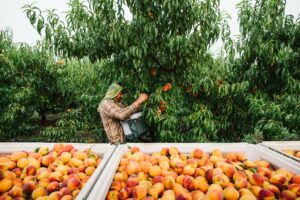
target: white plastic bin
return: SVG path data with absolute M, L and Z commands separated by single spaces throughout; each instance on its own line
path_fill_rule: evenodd
M 128 143 L 128 144 L 119 146 L 115 152 L 113 158 L 109 162 L 93 188 L 87 199 L 90 200 L 105 200 L 107 194 L 113 180 L 113 177 L 119 165 L 119 163 L 122 158 L 124 153 L 128 152 L 128 146 L 135 146 L 139 147 L 141 151 L 148 154 L 160 151 L 162 147 L 166 147 L 175 146 L 183 153 L 188 153 L 196 148 L 200 148 L 207 153 L 211 153 L 213 149 L 219 148 L 223 153 L 236 152 L 244 152 L 249 160 L 266 160 L 270 162 L 274 168 L 284 168 L 298 174 L 300 173 L 300 166 L 297 162 L 293 162 L 284 156 L 276 154 L 270 150 L 265 148 L 258 145 L 254 145 L 246 143 L 143 143 Z
M 295 150 L 300 151 L 300 141 L 277 141 L 279 142 L 271 141 L 267 141 L 259 144 L 260 145 L 267 148 L 272 150 L 287 157 L 300 163 L 300 158 L 288 154 L 283 150 Z
M 94 172 L 85 185 L 81 190 L 75 200 L 79 200 L 86 199 L 87 196 L 92 189 L 94 185 L 103 171 L 109 160 L 113 154 L 117 147 L 113 145 L 107 144 L 101 144 L 97 143 L 93 144 L 89 143 L 90 144 L 82 143 L 62 143 L 65 144 L 69 144 L 73 145 L 75 149 L 82 150 L 87 149 L 92 147 L 92 149 L 94 153 L 101 157 L 102 161 L 101 162 Z M 0 143 L 0 154 L 5 154 L 12 153 L 16 151 L 25 151 L 30 152 L 34 151 L 37 147 L 47 147 L 51 150 L 56 143 Z

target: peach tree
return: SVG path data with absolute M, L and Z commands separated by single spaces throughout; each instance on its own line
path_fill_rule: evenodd
M 290 16 L 284 15 L 285 1 L 258 0 L 253 3 L 247 0 L 242 0 L 238 5 L 241 34 L 239 41 L 235 42 L 230 38 L 230 32 L 226 20 L 226 16 L 221 13 L 218 0 L 207 0 L 159 1 L 106 0 L 102 1 L 91 0 L 87 1 L 71 0 L 65 22 L 61 20 L 55 12 L 50 10 L 47 16 L 43 16 L 38 8 L 33 5 L 25 5 L 24 9 L 30 21 L 43 37 L 43 45 L 53 53 L 64 58 L 76 59 L 80 61 L 73 61 L 80 68 L 72 67 L 72 62 L 62 72 L 66 74 L 60 77 L 61 89 L 64 93 L 64 99 L 75 101 L 79 110 L 82 106 L 87 112 L 77 115 L 76 130 L 88 129 L 103 133 L 96 109 L 109 84 L 114 81 L 122 82 L 126 89 L 125 99 L 129 104 L 141 91 L 151 95 L 143 111 L 158 141 L 196 142 L 215 141 L 258 141 L 262 139 L 277 140 L 299 138 L 299 68 L 299 23 Z M 210 48 L 220 38 L 224 43 L 224 56 L 214 58 L 210 52 Z M 125 7 L 129 10 L 131 15 L 126 14 Z M 80 122 L 80 117 L 87 119 Z

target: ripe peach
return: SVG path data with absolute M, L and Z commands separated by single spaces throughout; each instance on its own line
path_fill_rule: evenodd
M 78 177 L 79 175 L 80 180 L 82 180 L 86 178 L 87 176 L 85 173 L 81 172 L 77 173 Z
M 261 191 L 260 189 L 259 196 L 258 198 L 262 200 L 271 200 L 275 199 L 275 195 L 269 190 L 265 189 L 262 189 Z
M 224 167 L 223 165 L 222 169 L 224 173 L 227 177 L 232 178 L 236 171 L 237 171 L 233 165 L 228 164 L 224 164 Z
M 209 186 L 206 179 L 202 176 L 199 176 L 194 179 L 197 181 L 198 181 L 198 189 L 205 193 L 206 193 L 209 187 Z
M 163 181 L 164 188 L 167 189 L 172 189 L 174 186 L 176 182 L 175 181 L 174 177 L 172 176 L 167 176 Z
M 250 183 L 254 185 L 263 186 L 264 180 L 265 182 L 265 177 L 257 173 L 255 173 L 251 176 L 253 177 L 249 179 Z
M 73 200 L 74 199 L 72 195 L 65 195 L 59 200 Z
M 127 173 L 125 172 L 117 172 L 114 176 L 114 180 L 127 181 L 128 177 Z
M 65 145 L 61 143 L 57 143 L 53 146 L 53 150 L 58 153 L 64 146 Z
M 243 178 L 247 179 L 247 176 L 244 171 L 236 171 L 233 175 L 233 181 L 235 181 L 240 178 Z
M 47 188 L 50 182 L 48 179 L 41 179 L 38 183 L 38 187 L 40 187 Z
M 229 185 L 230 181 L 230 180 L 226 175 L 222 174 L 217 174 L 213 176 L 213 183 L 218 184 L 223 188 L 227 187 Z
M 234 185 L 237 189 L 246 188 L 248 188 L 249 184 L 246 178 L 239 178 L 235 180 Z
M 34 190 L 33 191 L 31 197 L 32 195 L 32 199 L 37 199 L 39 197 L 46 196 L 47 194 L 47 193 L 46 189 L 41 187 L 42 188 L 37 188 Z
M 156 176 L 152 178 L 152 184 L 159 183 L 157 182 L 163 183 L 163 181 L 165 178 L 165 177 L 158 175 L 160 176 Z
M 158 194 L 162 194 L 162 193 L 164 190 L 164 185 L 162 183 L 158 182 L 159 183 L 156 183 L 152 186 L 157 189 L 158 193 Z
M 162 200 L 175 200 L 175 194 L 173 190 L 165 190 L 162 195 Z
M 48 166 L 56 159 L 51 155 L 47 155 L 43 157 L 42 158 L 42 163 L 44 166 Z
M 71 158 L 68 163 L 69 165 L 75 167 L 79 168 L 80 166 L 84 165 L 82 160 L 80 160 L 76 158 Z
M 49 148 L 47 147 L 40 147 L 38 151 L 38 153 L 42 156 L 44 156 L 48 154 L 49 150 Z
M 181 162 L 177 162 L 174 167 L 174 173 L 175 171 L 178 175 L 182 173 L 184 169 L 184 164 Z
M 28 158 L 36 158 L 34 159 L 38 160 L 42 157 L 41 156 L 39 153 L 35 152 L 29 152 L 28 154 Z
M 75 167 L 70 167 L 68 170 L 68 175 L 75 173 L 78 173 L 79 171 L 79 169 Z
M 167 161 L 162 161 L 159 163 L 159 167 L 162 169 L 169 170 L 170 168 L 169 162 Z
M 242 195 L 240 199 L 238 200 L 257 200 L 257 198 L 252 194 L 245 194 L 247 195 Z
M 17 162 L 19 159 L 23 158 L 27 158 L 28 156 L 28 154 L 26 152 L 22 151 L 16 151 L 18 152 L 13 152 L 10 156 L 10 158 L 12 161 Z
M 279 199 L 286 200 L 295 200 L 297 198 L 296 194 L 291 191 L 287 190 L 283 190 L 281 193 L 281 198 Z
M 195 158 L 199 159 L 202 158 L 202 157 L 204 153 L 202 150 L 202 149 L 197 148 L 193 150 L 192 150 L 189 155 L 190 155 L 191 158 Z
M 237 160 L 241 162 L 245 161 L 247 158 L 245 154 L 246 153 L 239 152 L 235 155 L 237 155 Z
M 128 162 L 128 159 L 126 158 L 122 158 L 119 165 L 122 166 L 126 166 Z
M 151 181 L 143 180 L 144 181 L 140 181 L 139 185 L 143 185 L 147 187 L 148 188 L 152 186 L 153 185 Z
M 71 191 L 75 190 L 76 189 L 80 189 L 81 187 L 81 183 L 80 179 L 76 178 L 77 177 L 73 177 L 69 179 L 67 184 L 67 188 Z
M 151 166 L 149 171 L 149 175 L 153 177 L 161 175 L 161 168 L 159 166 L 155 165 L 153 166 Z
M 84 162 L 84 166 L 87 167 L 92 166 L 96 166 L 96 160 L 92 158 L 85 158 L 83 164 Z
M 292 183 L 300 184 L 300 174 L 296 175 L 295 174 L 292 178 Z
M 51 192 L 58 191 L 60 188 L 60 184 L 58 182 L 54 181 L 52 183 L 51 181 L 47 187 L 48 194 L 49 193 L 53 193 Z
M 28 194 L 32 193 L 33 190 L 37 188 L 37 184 L 34 182 L 27 182 L 23 184 L 22 188 L 24 193 Z
M 61 172 L 52 172 L 51 174 L 50 172 L 49 179 L 50 182 L 54 181 L 61 182 L 63 178 L 63 176 Z
M 255 163 L 254 162 L 249 160 L 246 160 L 242 163 L 244 164 L 246 168 L 253 168 L 257 167 Z
M 293 192 L 298 196 L 300 196 L 300 184 L 293 183 L 293 184 L 288 185 L 287 190 L 289 190 Z
M 59 150 L 58 155 L 60 156 L 62 153 L 67 152 L 71 152 L 72 150 L 73 149 L 74 149 L 73 145 L 67 144 L 65 145 Z
M 194 190 L 198 189 L 199 187 L 199 182 L 192 177 L 187 175 L 184 177 L 183 184 L 183 186 L 187 189 L 191 191 Z
M 164 156 L 168 156 L 169 154 L 169 148 L 165 147 L 163 147 L 160 152 L 162 156 L 163 155 Z
M 222 200 L 223 198 L 223 194 L 221 189 L 221 191 L 219 190 L 209 190 L 206 194 L 204 198 L 206 200 Z
M 273 175 L 272 175 L 270 179 L 270 183 L 271 183 L 279 187 L 281 187 L 286 181 L 286 177 L 284 175 L 280 174 L 275 174 Z
M 29 160 L 26 158 L 20 158 L 17 162 L 17 167 L 21 169 L 22 169 L 28 166 Z
M 12 180 L 7 178 L 3 178 L 0 182 L 0 193 L 3 193 L 8 191 L 12 188 L 13 184 L 13 181 Z
M 27 176 L 35 175 L 36 173 L 36 168 L 33 166 L 29 166 L 25 168 L 25 172 Z
M 95 167 L 91 166 L 90 166 L 86 168 L 85 171 L 85 172 L 87 176 L 91 176 L 95 170 Z
M 35 167 L 37 169 L 39 169 L 41 164 L 41 162 L 40 161 L 35 159 L 36 158 L 31 158 L 29 157 L 28 159 L 29 163 L 28 161 L 28 166 L 32 166 L 31 165 Z
M 262 160 L 256 160 L 255 163 L 258 167 L 262 167 L 269 168 L 270 167 L 270 163 L 268 161 Z
M 237 154 L 235 153 L 227 153 L 225 157 L 226 158 L 228 162 L 235 162 L 239 159 L 237 159 Z
M 147 195 L 147 187 L 142 185 L 141 185 L 134 187 L 134 188 L 132 192 L 132 196 L 137 199 L 140 200 L 146 197 Z
M 259 167 L 257 170 L 257 173 L 268 178 L 270 178 L 271 174 L 271 170 L 268 168 L 263 167 Z
M 189 165 L 194 168 L 196 169 L 198 166 L 198 164 L 197 159 L 196 159 L 191 158 L 187 160 L 187 165 Z
M 150 162 L 146 161 L 142 161 L 138 164 L 140 164 L 140 169 L 142 172 L 149 173 L 149 171 L 152 165 Z
M 126 169 L 126 171 L 128 175 L 137 174 L 140 172 L 140 167 L 138 163 L 139 162 L 134 161 L 130 161 L 127 166 Z
M 288 183 L 292 178 L 293 174 L 287 170 L 283 168 L 278 168 L 280 169 L 277 169 L 275 173 L 278 174 L 279 174 L 283 175 L 286 179 L 286 183 Z
M 188 175 L 193 176 L 195 172 L 195 167 L 194 169 L 191 165 L 187 165 L 183 168 L 183 172 L 181 172 L 185 175 Z
M 136 152 L 139 152 L 140 150 L 140 148 L 135 146 L 134 147 L 130 147 L 130 151 L 132 154 Z
M 70 195 L 71 195 L 72 191 L 71 193 L 71 189 L 70 191 L 67 187 L 60 187 L 62 188 L 58 191 L 63 195 L 61 196 Z
M 126 184 L 126 186 L 132 188 L 133 188 L 138 185 L 139 185 L 139 181 L 137 177 L 138 176 L 131 176 L 127 179 Z
M 171 146 L 173 147 L 169 147 L 169 154 L 172 155 L 179 154 L 179 149 L 178 151 L 177 147 Z
M 199 167 L 195 169 L 194 177 L 195 175 L 195 177 L 200 176 L 205 176 L 206 171 L 203 167 Z
M 214 149 L 212 152 L 212 156 L 222 157 L 222 153 L 220 149 Z
M 83 159 L 87 158 L 87 153 L 82 151 L 75 151 L 72 155 L 73 157 L 78 159 L 81 160 L 85 160 Z
M 250 189 L 253 194 L 257 197 L 259 197 L 259 193 L 262 188 L 259 186 L 251 186 Z
M 192 197 L 190 193 L 188 192 L 183 192 L 177 195 L 176 196 L 176 200 L 192 200 Z
M 233 186 L 229 186 L 225 188 L 223 192 L 224 198 L 227 200 L 238 200 L 240 195 L 239 196 L 239 191 L 237 191 Z
M 215 173 L 214 169 L 208 169 L 205 174 L 205 177 L 209 184 L 211 184 L 213 181 L 213 177 L 215 174 Z
M 75 199 L 78 194 L 79 194 L 80 190 L 78 189 L 72 191 L 72 195 Z
M 131 188 L 127 187 L 123 188 L 122 188 L 119 193 L 119 198 L 123 200 L 124 198 L 124 200 L 129 198 L 131 196 L 132 190 Z
M 137 175 L 139 180 L 142 181 L 143 180 L 147 180 L 149 176 L 149 175 L 143 172 L 139 172 L 138 175 Z
M 180 183 L 178 184 L 183 185 L 183 182 L 185 175 L 181 174 L 182 175 L 177 176 L 176 181 L 176 183 Z
M 147 194 L 151 195 L 153 197 L 156 199 L 158 199 L 159 195 L 158 189 L 152 186 L 152 187 L 147 188 Z
M 48 170 L 44 170 L 42 171 L 38 171 L 37 174 L 36 178 L 39 180 L 46 179 L 50 176 L 50 172 Z
M 60 192 L 56 191 L 54 192 L 53 192 L 49 195 L 49 199 L 52 200 L 60 200 L 62 197 L 63 196 Z
M 276 196 L 274 197 L 279 197 L 280 192 L 279 188 L 274 185 L 271 184 L 267 182 L 265 182 L 265 185 L 264 183 L 263 188 L 271 191 Z
M 199 200 L 203 199 L 205 195 L 202 191 L 198 190 L 195 190 L 191 192 L 192 199 L 195 200 Z
M 22 172 L 23 171 L 19 168 L 16 168 L 11 171 L 17 176 L 15 177 L 20 177 L 20 176 Z
M 9 190 L 8 194 L 12 197 L 22 197 L 23 196 L 23 192 L 22 187 L 18 186 L 14 186 Z
M 212 191 L 213 191 L 217 190 L 222 192 L 223 191 L 221 186 L 217 184 L 211 184 L 209 187 L 207 192 Z

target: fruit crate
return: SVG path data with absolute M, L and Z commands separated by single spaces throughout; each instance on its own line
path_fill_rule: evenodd
M 271 141 L 266 141 L 259 144 L 260 145 L 271 150 L 283 155 L 291 159 L 300 163 L 300 145 L 300 141 L 277 141 L 279 142 Z M 298 151 L 299 153 L 297 153 Z
M 154 152 L 158 152 L 164 147 L 169 147 L 173 146 L 178 148 L 178 150 L 185 154 L 187 154 L 191 151 L 197 148 L 201 149 L 206 153 L 210 154 L 215 149 L 220 149 L 222 153 L 231 153 L 242 152 L 246 155 L 248 160 L 265 160 L 269 162 L 273 168 L 284 168 L 295 174 L 300 174 L 300 165 L 297 163 L 290 160 L 283 155 L 279 155 L 272 151 L 264 148 L 260 146 L 246 143 L 184 143 L 145 143 L 147 144 L 139 143 L 129 143 L 125 145 L 118 146 L 118 147 L 114 154 L 114 156 L 109 162 L 102 174 L 93 188 L 87 199 L 90 200 L 105 200 L 120 162 L 124 154 L 129 151 L 128 147 L 138 147 L 142 153 L 149 154 Z
M 101 157 L 101 161 L 85 184 L 81 189 L 75 199 L 77 200 L 86 199 L 87 196 L 92 189 L 94 185 L 103 171 L 109 160 L 113 154 L 117 147 L 118 146 L 107 144 L 94 144 L 88 143 L 90 144 L 82 143 L 63 143 L 63 145 L 71 145 L 76 149 L 80 151 L 84 151 L 86 149 L 91 149 L 95 155 L 99 156 L 100 159 Z M 41 147 L 45 148 L 48 147 L 50 151 L 57 143 L 0 143 L 0 156 L 11 154 L 11 153 L 20 151 L 31 152 L 35 151 L 37 148 Z

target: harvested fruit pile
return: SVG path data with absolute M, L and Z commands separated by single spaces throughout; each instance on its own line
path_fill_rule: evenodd
M 130 198 L 141 199 L 163 199 L 167 200 L 180 199 L 190 199 L 219 200 L 223 199 L 232 200 L 243 199 L 241 200 L 290 199 L 300 199 L 300 175 L 296 175 L 283 168 L 274 169 L 268 161 L 263 160 L 249 161 L 244 153 L 230 153 L 224 154 L 218 149 L 212 150 L 211 156 L 200 149 L 195 149 L 187 155 L 180 152 L 176 147 L 162 148 L 160 152 L 157 152 L 147 155 L 140 151 L 138 147 L 132 147 L 122 158 L 106 198 L 109 199 L 126 199 Z
M 300 151 L 298 150 L 289 150 L 287 149 L 282 151 L 289 155 L 294 156 L 298 158 L 300 158 Z
M 69 144 L 55 144 L 52 150 L 49 150 L 48 147 L 41 147 L 32 152 L 21 151 L 6 155 L 2 155 L 0 158 L 0 199 L 41 199 L 49 199 L 54 200 L 58 199 L 65 200 L 74 199 L 87 182 L 101 161 L 101 160 L 90 148 L 83 151 L 79 151 Z

